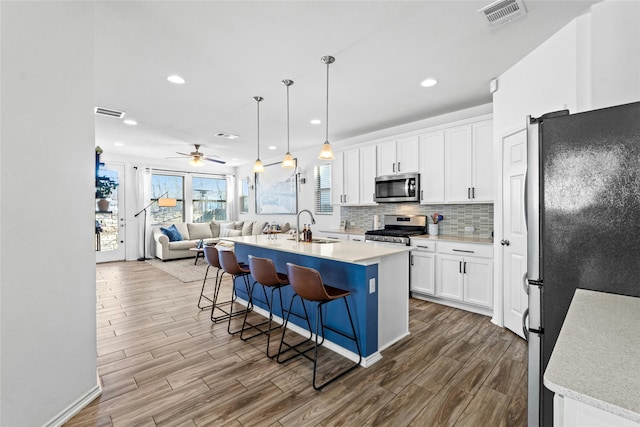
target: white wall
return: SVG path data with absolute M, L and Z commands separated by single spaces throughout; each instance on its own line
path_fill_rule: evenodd
M 577 18 L 504 73 L 498 77 L 498 90 L 493 96 L 494 140 L 495 164 L 502 164 L 502 137 L 524 127 L 526 115 L 537 116 L 560 109 L 568 109 L 573 113 L 632 102 L 640 100 L 640 18 L 640 2 L 609 0 L 593 6 L 589 12 Z M 496 251 L 495 298 L 494 307 L 502 308 L 502 252 L 498 245 Z M 502 198 L 497 196 L 495 206 L 495 240 L 502 240 Z M 496 178 L 496 194 L 501 194 L 502 171 L 499 167 Z M 497 323 L 502 322 L 499 314 Z
M 2 43 L 0 173 L 0 362 L 0 426 L 35 426 L 62 422 L 57 417 L 80 399 L 94 397 L 99 391 L 96 374 L 95 259 L 93 243 L 94 198 L 93 53 L 93 2 L 0 2 L 0 35 Z

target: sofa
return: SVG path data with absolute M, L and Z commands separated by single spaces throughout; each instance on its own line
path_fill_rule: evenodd
M 185 258 L 193 258 L 196 254 L 188 249 L 196 247 L 197 243 L 202 239 L 204 243 L 213 243 L 218 241 L 220 237 L 231 237 L 247 235 L 257 235 L 261 234 L 267 223 L 263 221 L 230 221 L 226 222 L 214 221 L 204 223 L 184 223 L 164 224 L 158 227 L 154 227 L 152 231 L 153 238 L 155 245 L 154 251 L 156 257 L 164 261 Z M 175 234 L 165 230 L 172 226 L 176 226 L 173 230 L 177 230 L 181 239 L 172 241 L 167 234 Z

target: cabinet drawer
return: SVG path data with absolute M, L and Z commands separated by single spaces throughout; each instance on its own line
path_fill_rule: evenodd
M 429 239 L 411 238 L 411 244 L 412 250 L 418 250 L 424 252 L 436 252 L 437 248 L 436 242 Z
M 438 242 L 438 253 L 443 254 L 449 254 L 467 257 L 474 257 L 493 258 L 493 246 L 489 245 L 464 243 L 447 242 Z

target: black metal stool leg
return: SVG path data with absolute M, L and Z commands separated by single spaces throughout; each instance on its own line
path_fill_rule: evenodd
M 286 362 L 299 356 L 302 356 L 312 361 L 313 359 L 305 353 L 307 353 L 315 348 L 312 346 L 304 350 L 300 350 L 299 347 L 313 341 L 313 332 L 304 300 L 296 294 L 294 294 L 291 300 L 285 321 L 283 325 L 283 329 L 279 349 L 277 355 L 276 361 L 281 364 Z M 303 341 L 295 345 L 291 345 L 284 341 L 286 333 L 288 321 L 291 314 L 299 318 L 304 319 L 307 323 L 309 333 L 309 337 Z M 296 297 L 300 298 L 304 313 L 304 317 L 292 311 L 293 303 Z M 297 353 L 285 359 L 281 360 L 279 356 L 290 351 Z M 287 347 L 283 352 L 283 345 Z
M 232 318 L 239 316 L 244 315 L 253 309 L 252 297 L 251 295 L 248 274 L 244 274 L 240 275 L 233 275 L 233 280 L 232 301 L 230 305 L 230 309 L 228 319 L 228 326 L 227 330 L 230 335 L 234 335 L 242 332 L 242 329 L 232 332 L 230 327 Z M 234 313 L 233 310 L 233 305 L 237 298 L 236 287 L 236 279 L 241 276 L 245 283 L 245 287 L 247 291 L 248 295 L 248 299 L 247 306 L 245 310 L 241 310 Z

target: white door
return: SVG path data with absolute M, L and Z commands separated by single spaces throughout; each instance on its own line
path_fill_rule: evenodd
M 513 134 L 503 137 L 503 225 L 501 246 L 503 251 L 503 277 L 504 295 L 503 306 L 505 326 L 523 338 L 522 321 L 522 315 L 528 306 L 528 299 L 523 287 L 523 279 L 527 266 L 527 246 L 526 231 L 524 219 L 524 199 L 525 177 L 527 158 L 526 130 L 522 130 Z
M 107 163 L 99 169 L 98 175 L 107 177 L 116 181 L 119 184 L 109 197 L 106 198 L 109 203 L 107 210 L 100 210 L 96 202 L 96 225 L 95 240 L 96 262 L 100 262 L 121 261 L 125 260 L 125 228 L 124 189 L 122 185 L 124 181 L 124 166 L 111 164 Z

